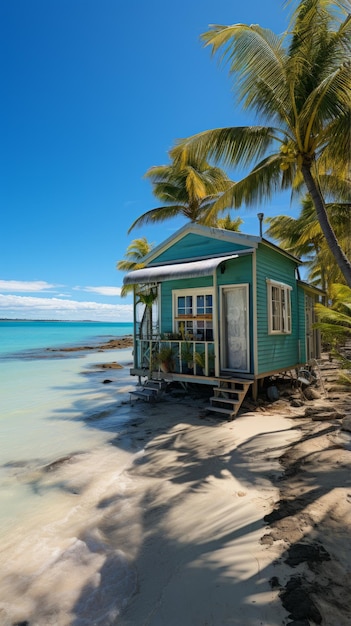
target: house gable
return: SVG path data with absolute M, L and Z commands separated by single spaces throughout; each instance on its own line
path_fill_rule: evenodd
M 189 260 L 195 258 L 208 258 L 212 256 L 230 254 L 247 248 L 247 246 L 233 242 L 219 240 L 194 234 L 188 234 L 169 247 L 154 259 L 147 265 L 155 265 L 184 260 Z
M 152 250 L 145 258 L 145 265 L 148 266 L 195 259 L 208 258 L 212 256 L 223 255 L 250 248 L 256 248 L 260 239 L 256 237 L 222 229 L 215 228 L 211 228 L 196 224 L 189 224 L 179 230 L 171 237 Z

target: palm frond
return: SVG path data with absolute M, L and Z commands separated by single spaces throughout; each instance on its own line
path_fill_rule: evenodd
M 220 163 L 224 166 L 232 167 L 237 166 L 247 167 L 255 160 L 262 158 L 269 147 L 276 141 L 282 141 L 282 132 L 272 127 L 256 126 L 246 126 L 244 127 L 234 127 L 220 128 L 202 132 L 185 139 L 179 140 L 178 144 L 171 150 L 171 154 L 175 155 L 185 147 L 190 155 L 195 158 L 200 157 L 205 154 L 216 163 Z
M 185 208 L 183 205 L 173 205 L 169 206 L 164 206 L 155 208 L 148 211 L 137 218 L 129 228 L 128 233 L 129 233 L 137 226 L 139 226 L 152 223 L 165 221 L 182 213 L 184 214 Z
M 322 131 L 320 140 L 324 142 L 324 144 L 321 155 L 319 159 L 324 170 L 328 171 L 337 172 L 346 179 L 350 179 L 350 165 L 351 125 L 351 116 L 350 107 L 346 110 L 340 110 L 340 114 Z
M 286 88 L 285 57 L 286 55 L 283 44 L 284 38 L 277 35 L 269 29 L 264 29 L 257 25 L 234 24 L 230 26 L 212 26 L 211 30 L 201 36 L 206 46 L 211 46 L 214 55 L 221 47 L 223 51 L 220 57 L 220 62 L 227 62 L 229 66 L 229 73 L 233 74 L 238 94 L 238 100 L 243 102 L 245 108 L 255 109 L 256 113 L 269 120 L 278 119 L 287 123 L 287 113 L 289 102 L 289 94 Z
M 351 84 L 350 82 L 349 69 L 342 66 L 319 82 L 318 86 L 305 98 L 303 106 L 299 115 L 298 122 L 301 132 L 304 136 L 304 149 L 306 153 L 312 149 L 312 153 L 316 151 L 320 145 L 325 143 L 325 127 L 334 120 L 339 119 L 342 109 L 343 104 L 345 113 L 347 113 L 349 96 Z
M 153 244 L 148 242 L 146 238 L 144 237 L 138 239 L 134 239 L 128 247 L 125 256 L 125 258 L 117 263 L 117 269 L 127 272 L 143 268 L 144 266 L 143 258 L 150 252 L 153 247 Z M 133 285 L 123 285 L 121 292 L 121 297 L 124 297 L 133 291 L 134 287 Z

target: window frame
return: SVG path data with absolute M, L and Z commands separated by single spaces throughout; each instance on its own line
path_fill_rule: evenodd
M 291 335 L 292 331 L 292 315 L 291 298 L 292 286 L 272 279 L 267 279 L 268 319 L 268 335 Z M 273 300 L 273 295 L 278 293 L 273 290 L 278 290 L 279 299 L 278 297 Z M 276 327 L 277 319 L 279 322 L 279 328 Z M 279 307 L 277 312 L 274 308 Z
M 204 341 L 209 341 L 205 339 L 206 331 L 211 329 L 213 336 L 213 332 L 214 291 L 213 287 L 198 287 L 200 288 L 186 289 L 177 289 L 172 291 L 172 299 L 173 303 L 172 314 L 173 332 L 178 332 L 177 327 L 183 320 L 186 328 L 186 322 L 189 321 L 197 328 L 197 322 L 201 322 L 203 325 Z M 178 297 L 182 297 L 186 298 L 188 296 L 193 296 L 192 313 L 182 315 L 178 315 Z M 197 296 L 204 296 L 204 310 L 206 310 L 206 296 L 210 295 L 212 298 L 212 313 L 197 313 Z M 206 328 L 208 323 L 211 328 Z M 193 340 L 197 340 L 195 335 Z

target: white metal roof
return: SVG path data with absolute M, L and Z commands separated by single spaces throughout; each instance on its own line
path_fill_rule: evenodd
M 225 256 L 217 257 L 188 262 L 156 266 L 152 266 L 130 272 L 125 276 L 123 281 L 125 285 L 134 284 L 144 284 L 182 278 L 192 278 L 211 275 L 214 271 L 222 262 L 237 258 L 240 254 L 233 254 Z M 247 250 L 246 253 L 252 252 L 252 250 Z M 241 255 L 244 252 L 240 251 Z

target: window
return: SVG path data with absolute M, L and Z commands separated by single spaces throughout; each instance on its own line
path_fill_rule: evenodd
M 213 299 L 212 292 L 201 289 L 196 289 L 192 290 L 180 290 L 174 292 L 174 316 L 175 332 L 185 339 L 204 341 L 213 341 L 213 323 L 212 319 L 213 307 Z
M 268 294 L 268 330 L 269 334 L 291 334 L 291 293 L 292 287 L 282 283 L 276 282 L 271 280 L 267 280 Z

